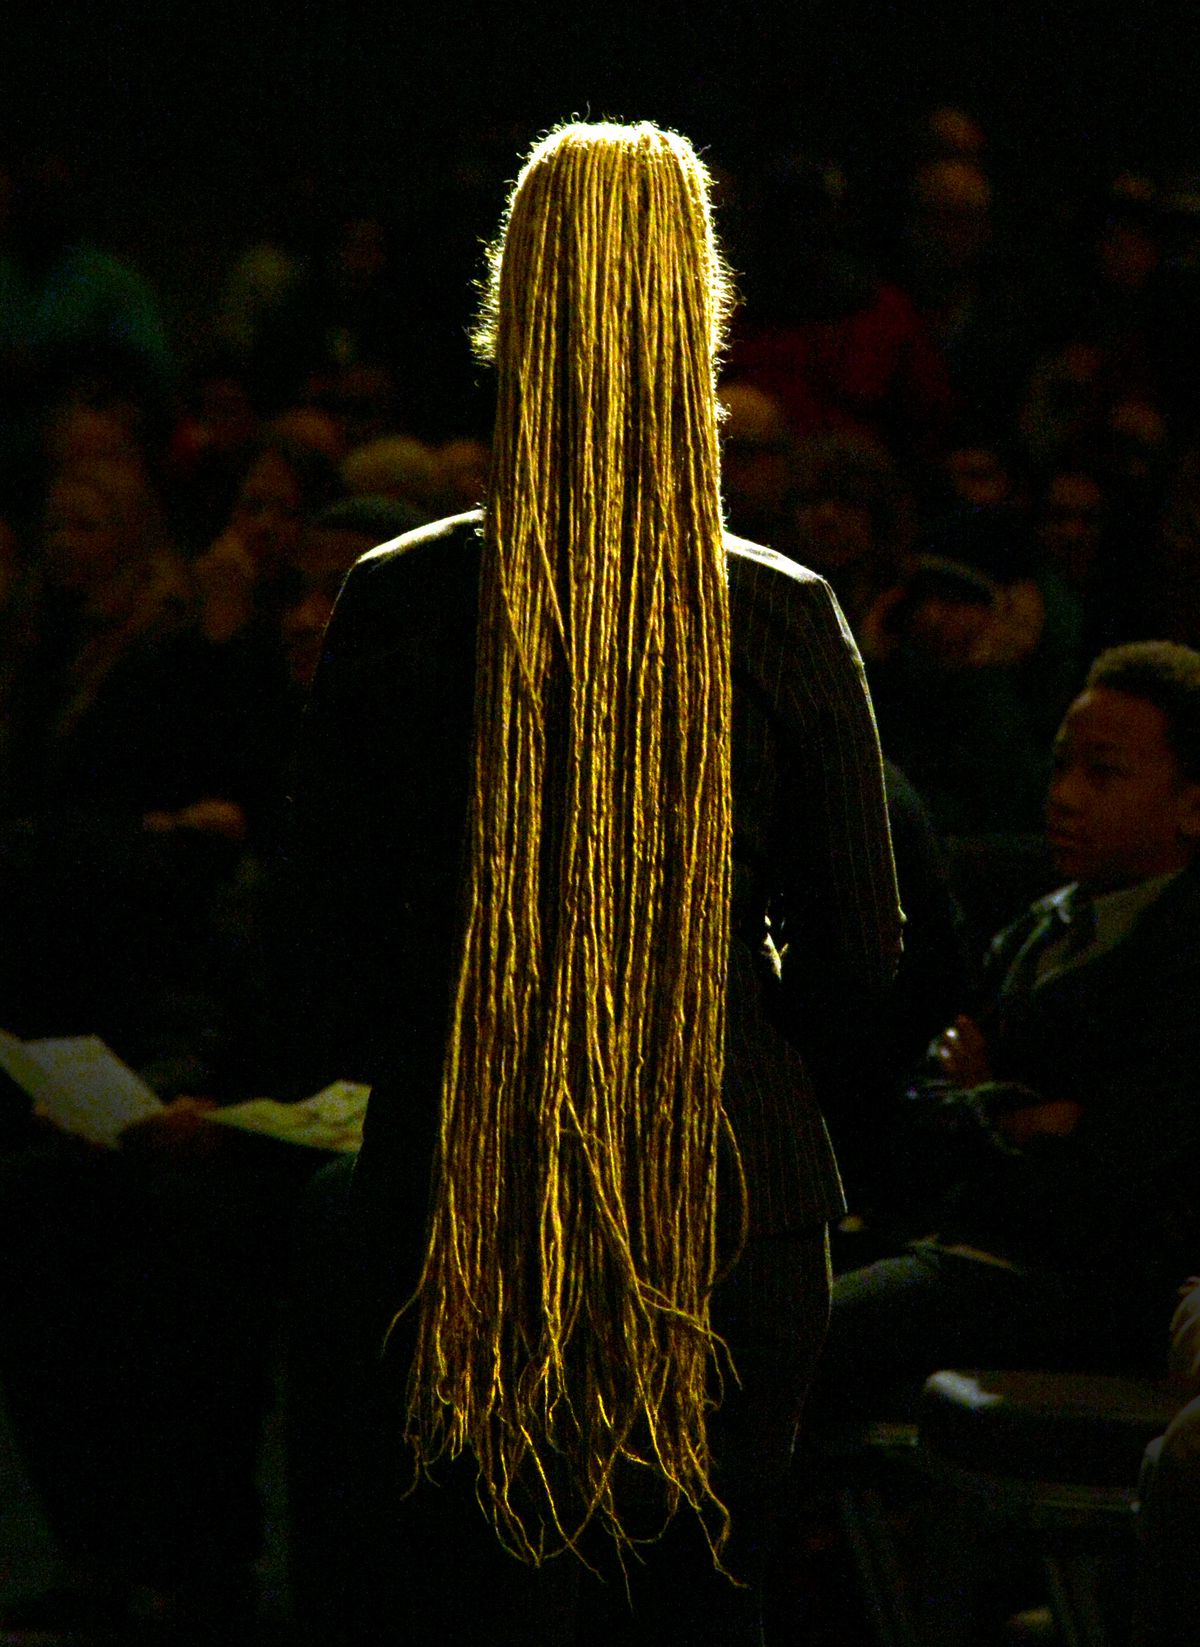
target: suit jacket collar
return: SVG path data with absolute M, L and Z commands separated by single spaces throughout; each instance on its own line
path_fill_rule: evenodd
M 1171 965 L 1171 955 L 1195 953 L 1195 936 L 1200 919 L 1200 862 L 1172 877 L 1117 941 L 1078 967 L 1068 969 L 1047 979 L 1044 988 L 1055 989 L 1100 965 L 1106 968 L 1123 966 L 1131 953 L 1137 967 Z M 1025 968 L 1067 915 L 1075 886 L 1073 882 L 1036 901 L 1026 916 L 1003 934 L 998 947 L 1007 958 L 1004 983 L 1009 986 L 1026 981 Z

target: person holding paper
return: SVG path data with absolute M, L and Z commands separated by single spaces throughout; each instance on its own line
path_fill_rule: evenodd
M 322 1158 L 282 1145 L 249 1146 L 208 1121 L 212 1100 L 183 1097 L 165 1105 L 96 1038 L 28 1043 L 0 1034 L 0 1069 L 37 1107 L 0 1150 L 0 1374 L 14 1436 L 47 1518 L 59 1558 L 59 1578 L 49 1589 L 4 1598 L 0 1611 L 3 1638 L 172 1642 L 247 1639 L 258 1604 L 253 1563 L 262 1546 L 263 1518 L 255 1481 L 285 1231 L 298 1184 Z

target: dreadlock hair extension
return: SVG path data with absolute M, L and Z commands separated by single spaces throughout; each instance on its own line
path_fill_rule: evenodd
M 730 685 L 727 592 L 720 508 L 714 362 L 726 292 L 709 220 L 706 174 L 687 142 L 652 126 L 566 125 L 534 148 L 511 197 L 482 330 L 498 364 L 498 414 L 485 521 L 477 652 L 474 782 L 464 882 L 462 957 L 444 1068 L 441 1132 L 409 1390 L 408 1433 L 419 1467 L 471 1448 L 479 1465 L 477 1491 L 505 1546 L 531 1564 L 571 1546 L 595 1517 L 625 1550 L 636 1537 L 618 1503 L 617 1467 L 640 1466 L 663 1483 L 656 1533 L 684 1500 L 697 1509 L 716 1558 L 729 1520 L 712 1487 L 705 1425 L 723 1349 L 708 1320 L 716 1271 L 717 1148 L 728 1131 L 721 1100 L 730 891 Z

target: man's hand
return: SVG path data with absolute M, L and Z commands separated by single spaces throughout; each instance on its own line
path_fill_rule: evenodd
M 226 1128 L 211 1125 L 205 1119 L 206 1114 L 217 1107 L 215 1100 L 207 1098 L 178 1097 L 165 1106 L 161 1112 L 130 1124 L 120 1135 L 120 1147 L 125 1151 L 175 1163 L 209 1159 L 217 1153 L 225 1140 Z
M 1019 1147 L 1026 1145 L 1037 1136 L 1066 1137 L 1073 1131 L 1082 1113 L 1081 1105 L 1071 1100 L 1058 1100 L 1041 1104 L 1022 1107 L 996 1116 L 993 1123 L 997 1131 L 1011 1143 Z
M 993 1078 L 984 1035 L 978 1024 L 973 1019 L 961 1014 L 934 1042 L 932 1050 L 944 1078 L 955 1086 L 969 1088 L 985 1083 Z

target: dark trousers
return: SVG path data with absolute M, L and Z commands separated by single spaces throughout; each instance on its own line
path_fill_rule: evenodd
M 1179 1411 L 1165 1434 L 1148 1447 L 1139 1488 L 1140 1506 L 1139 1525 L 1140 1565 L 1134 1636 L 1135 1647 L 1191 1647 L 1200 1636 L 1200 1400 L 1196 1398 Z
M 919 1241 L 906 1252 L 840 1275 L 834 1283 L 830 1327 L 813 1402 L 822 1416 L 885 1416 L 899 1390 L 902 1402 L 934 1371 L 944 1367 L 1118 1370 L 1141 1367 L 1156 1371 L 1161 1359 L 1161 1322 L 1169 1312 L 1171 1289 L 1144 1276 L 1008 1269 Z
M 401 1292 L 380 1293 L 381 1271 L 360 1243 L 379 1238 L 381 1229 L 347 1214 L 345 1168 L 337 1168 L 316 1190 L 299 1270 L 292 1370 L 292 1501 L 296 1599 L 314 1640 L 325 1642 L 515 1644 L 595 1644 L 720 1643 L 722 1647 L 760 1647 L 763 1578 L 800 1412 L 825 1329 L 829 1285 L 825 1230 L 753 1242 L 714 1298 L 714 1323 L 729 1344 L 742 1384 L 730 1385 L 710 1427 L 716 1489 L 731 1511 L 733 1529 L 725 1559 L 743 1587 L 717 1573 L 695 1516 L 681 1510 L 663 1537 L 628 1565 L 628 1591 L 605 1540 L 597 1536 L 585 1549 L 600 1571 L 599 1580 L 569 1554 L 530 1570 L 504 1552 L 475 1499 L 472 1460 L 446 1465 L 405 1498 L 412 1472 L 400 1445 L 406 1357 L 378 1359 L 382 1327 Z

